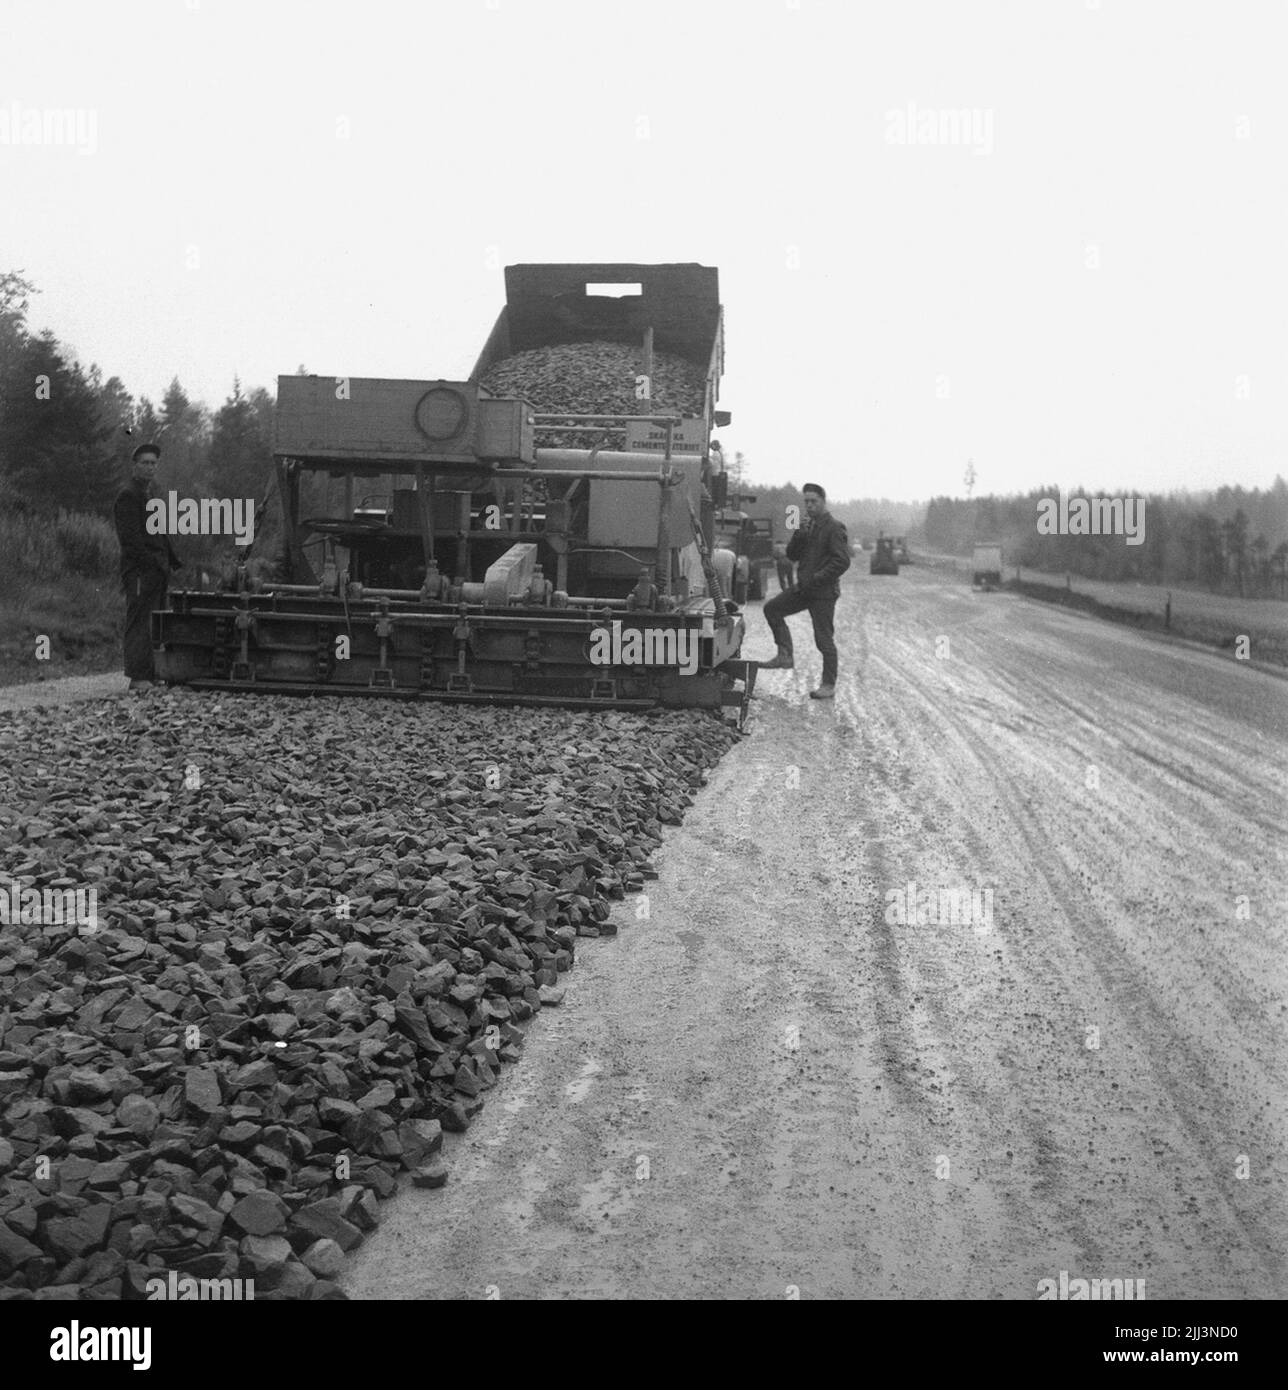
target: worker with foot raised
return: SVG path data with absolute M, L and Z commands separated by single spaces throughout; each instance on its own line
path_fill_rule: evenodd
M 834 609 L 840 594 L 839 577 L 849 568 L 851 561 L 846 527 L 827 512 L 825 491 L 820 485 L 809 483 L 803 489 L 806 518 L 788 542 L 786 557 L 798 565 L 796 586 L 779 594 L 765 603 L 764 612 L 778 647 L 774 660 L 761 664 L 761 669 L 791 669 L 794 665 L 792 638 L 785 617 L 808 609 L 812 621 L 815 643 L 823 659 L 822 683 L 809 694 L 814 699 L 834 699 L 838 657 L 834 637 Z

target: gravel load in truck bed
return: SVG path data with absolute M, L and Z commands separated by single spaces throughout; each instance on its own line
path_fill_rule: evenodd
M 519 1058 L 525 1020 L 560 1000 L 576 937 L 610 931 L 608 901 L 645 887 L 651 854 L 736 734 L 710 715 L 586 713 L 159 691 L 149 696 L 0 716 L 0 990 L 0 1297 L 144 1297 L 161 1281 L 252 1279 L 257 1298 L 342 1297 L 331 1278 L 407 1170 L 421 1186 L 442 1183 L 441 1131 L 465 1129 L 504 1062 Z
M 593 341 L 532 349 L 512 356 L 491 367 L 481 383 L 494 394 L 526 398 L 540 413 L 601 414 L 674 414 L 690 417 L 702 415 L 705 395 L 705 371 L 701 366 L 668 352 L 654 351 L 649 399 L 640 399 L 636 393 L 637 379 L 643 371 L 642 348 L 613 342 Z M 585 433 L 543 434 L 539 442 L 550 447 L 591 447 L 596 444 L 618 445 L 617 436 L 593 436 Z

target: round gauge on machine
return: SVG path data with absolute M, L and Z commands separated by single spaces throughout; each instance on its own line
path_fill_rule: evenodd
M 431 387 L 421 398 L 416 407 L 415 419 L 418 429 L 432 442 L 440 443 L 458 438 L 464 431 L 470 419 L 470 404 L 466 395 L 458 389 L 444 385 Z

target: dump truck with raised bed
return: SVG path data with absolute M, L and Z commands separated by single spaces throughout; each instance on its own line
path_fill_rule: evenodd
M 243 563 L 232 586 L 218 593 L 175 591 L 152 621 L 158 676 L 171 683 L 223 690 L 399 696 L 407 698 L 618 708 L 697 707 L 746 715 L 757 667 L 740 656 L 744 624 L 717 575 L 729 557 L 716 555 L 708 446 L 712 429 L 730 420 L 716 405 L 725 354 L 717 270 L 697 265 L 514 265 L 505 270 L 506 301 L 468 381 L 296 375 L 279 377 L 274 459 L 285 541 L 277 577 L 254 577 Z

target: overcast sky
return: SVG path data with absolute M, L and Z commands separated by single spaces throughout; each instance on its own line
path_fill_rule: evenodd
M 503 304 L 503 265 L 539 261 L 694 261 L 718 267 L 727 328 L 725 451 L 743 450 L 758 482 L 819 480 L 838 496 L 959 494 L 968 457 L 985 492 L 1051 483 L 1150 489 L 1269 483 L 1288 468 L 1286 261 L 1288 257 L 1288 10 L 1282 5 L 1172 0 L 1041 0 L 1007 3 L 820 0 L 436 0 L 349 4 L 235 0 L 0 1 L 0 269 L 20 269 L 41 288 L 30 316 L 136 392 L 158 399 L 172 376 L 212 407 L 240 380 L 267 386 L 302 363 L 319 374 L 463 378 Z M 83 112 L 80 144 L 49 146 L 20 138 L 31 109 Z

